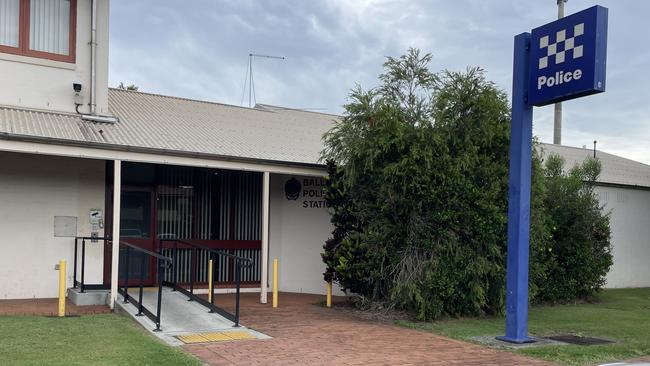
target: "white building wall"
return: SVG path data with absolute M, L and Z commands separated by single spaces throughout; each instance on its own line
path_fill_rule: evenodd
M 75 64 L 44 59 L 4 53 L 0 52 L 0 105 L 75 113 L 73 82 L 81 82 L 83 86 L 81 94 L 83 98 L 84 106 L 80 108 L 81 112 L 88 113 L 90 98 L 90 80 L 91 0 L 77 0 L 76 60 Z M 96 101 L 98 114 L 108 114 L 108 51 L 109 29 L 109 0 L 97 0 L 97 88 Z
M 325 207 L 324 200 L 322 196 L 322 178 L 272 174 L 270 184 L 270 219 L 269 262 L 269 286 L 273 286 L 272 265 L 274 257 L 279 259 L 279 290 L 285 292 L 320 294 L 326 294 L 326 284 L 323 278 L 325 267 L 320 254 L 327 238 L 331 235 L 332 229 L 330 221 L 330 215 Z M 300 193 L 296 199 L 288 199 L 285 193 L 285 183 L 292 178 L 299 180 L 301 187 Z M 339 295 L 344 294 L 335 287 L 334 294 Z
M 645 287 L 650 287 L 650 191 L 615 187 L 597 187 L 596 190 L 601 204 L 606 212 L 611 212 L 610 225 L 612 235 L 613 257 L 613 264 L 607 276 L 606 288 Z
M 105 161 L 0 152 L 0 254 L 0 299 L 58 297 L 58 273 L 53 267 L 62 259 L 67 260 L 67 286 L 72 287 L 74 239 L 69 237 L 54 237 L 54 216 L 77 216 L 77 235 L 91 236 L 89 209 L 104 209 L 104 185 Z M 86 283 L 102 283 L 103 251 L 100 244 L 87 244 Z

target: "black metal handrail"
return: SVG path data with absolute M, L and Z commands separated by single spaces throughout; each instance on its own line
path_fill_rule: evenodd
M 118 291 L 123 297 L 124 304 L 130 302 L 138 308 L 137 316 L 145 315 L 156 324 L 156 331 L 160 331 L 161 317 L 162 294 L 163 278 L 162 271 L 166 265 L 172 265 L 172 259 L 124 241 L 120 241 L 120 246 L 126 247 L 125 270 L 125 279 L 123 288 L 118 285 Z M 82 293 L 88 289 L 92 290 L 97 289 L 107 289 L 111 287 L 103 284 L 89 284 L 85 283 L 85 273 L 86 247 L 87 241 L 95 242 L 100 240 L 105 245 L 112 245 L 112 240 L 108 237 L 75 237 L 74 254 L 74 287 L 79 289 Z M 156 310 L 155 314 L 144 306 L 142 302 L 143 298 L 145 271 L 145 258 L 148 256 L 156 260 L 158 271 L 158 296 Z M 142 253 L 140 264 L 139 295 L 137 300 L 128 293 L 129 279 L 129 268 L 131 251 Z M 78 271 L 78 249 L 81 240 L 81 269 Z M 80 273 L 80 280 L 78 281 L 78 272 Z
M 239 327 L 240 313 L 240 302 L 241 276 L 242 266 L 249 267 L 253 264 L 251 259 L 235 255 L 222 250 L 211 248 L 186 240 L 182 240 L 174 238 L 164 238 L 162 234 L 159 240 L 160 242 L 159 251 L 162 251 L 165 242 L 173 242 L 172 260 L 178 259 L 178 246 L 179 244 L 191 247 L 190 269 L 189 282 L 189 291 L 178 284 L 177 279 L 176 266 L 172 267 L 172 282 L 166 282 L 167 285 L 189 297 L 189 301 L 196 301 L 207 307 L 211 312 L 215 312 L 234 322 L 234 327 Z M 209 295 L 209 302 L 194 293 L 194 283 L 197 275 L 196 256 L 197 249 L 207 251 L 210 255 L 211 261 L 217 256 L 223 256 L 232 259 L 235 265 L 235 283 L 236 287 L 235 306 L 235 315 L 219 307 L 214 304 L 214 289 L 212 289 L 213 293 Z M 214 271 L 211 279 L 214 284 Z
M 126 247 L 125 270 L 125 280 L 123 289 L 118 286 L 118 292 L 123 295 L 124 304 L 130 302 L 139 309 L 136 316 L 146 316 L 155 323 L 156 327 L 155 331 L 160 331 L 162 298 L 163 276 L 162 274 L 166 264 L 172 265 L 173 263 L 171 258 L 162 255 L 139 247 L 133 244 L 120 240 L 119 245 Z M 156 260 L 158 272 L 158 293 L 156 310 L 155 314 L 148 309 L 143 304 L 143 298 L 145 271 L 145 261 L 146 255 Z M 137 300 L 128 293 L 129 279 L 129 274 L 130 252 L 133 250 L 145 255 L 141 255 L 140 268 L 139 298 Z
M 103 289 L 107 289 L 111 287 L 104 284 L 85 284 L 85 271 L 86 249 L 87 240 L 94 244 L 94 242 L 101 241 L 103 245 L 110 244 L 110 238 L 106 237 L 87 237 L 81 236 L 79 237 L 75 237 L 74 249 L 73 282 L 73 288 L 79 288 L 81 293 L 84 293 L 86 289 L 92 290 Z M 78 248 L 81 240 L 81 266 L 80 271 L 78 271 L 78 263 L 79 265 L 78 256 Z M 80 273 L 80 279 L 78 282 L 78 272 Z

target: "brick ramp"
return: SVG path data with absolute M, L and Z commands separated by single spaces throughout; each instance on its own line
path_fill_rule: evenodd
M 426 332 L 359 319 L 345 312 L 313 305 L 324 298 L 319 296 L 292 294 L 280 294 L 280 308 L 273 310 L 270 304 L 264 305 L 258 304 L 258 294 L 243 294 L 242 299 L 242 324 L 274 338 L 267 340 L 257 340 L 188 345 L 182 347 L 210 365 L 484 365 L 553 365 L 550 363 L 439 336 Z M 233 298 L 218 294 L 217 301 L 223 301 L 223 306 L 228 307 Z

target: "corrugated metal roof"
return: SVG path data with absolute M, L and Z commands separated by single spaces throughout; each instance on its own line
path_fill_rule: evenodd
M 162 150 L 237 158 L 299 164 L 319 164 L 319 156 L 323 146 L 321 138 L 339 117 L 334 115 L 260 104 L 254 109 L 216 103 L 109 88 L 109 109 L 120 121 L 114 124 L 83 121 L 79 115 L 28 110 L 9 107 L 0 107 L 0 136 L 47 138 L 68 142 L 100 144 L 115 146 Z M 600 182 L 606 183 L 650 187 L 650 166 L 614 155 L 599 151 L 597 155 L 603 166 Z M 541 144 L 545 154 L 556 153 L 562 156 L 570 167 L 593 155 L 592 150 L 547 144 Z
M 215 155 L 235 158 L 307 164 L 318 164 L 322 146 L 321 137 L 332 125 L 337 116 L 296 110 L 278 109 L 253 109 L 215 103 L 109 88 L 109 110 L 120 119 L 116 124 L 84 121 L 78 115 L 26 110 L 6 107 L 0 108 L 0 134 L 50 138 L 81 143 L 93 143 Z
M 599 182 L 604 183 L 625 185 L 643 187 L 650 187 L 650 166 L 639 162 L 597 150 L 596 157 L 600 160 L 602 168 L 601 174 L 599 178 Z M 549 144 L 541 144 L 543 155 L 557 154 L 563 157 L 566 163 L 566 168 L 570 168 L 582 162 L 589 157 L 593 157 L 593 150 L 589 149 Z

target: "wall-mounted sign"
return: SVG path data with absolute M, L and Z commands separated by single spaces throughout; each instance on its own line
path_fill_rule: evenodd
M 302 186 L 299 180 L 295 178 L 292 178 L 286 181 L 284 188 L 286 198 L 289 200 L 296 200 L 299 198 L 302 188 Z
M 285 182 L 284 189 L 285 197 L 290 201 L 299 201 L 302 208 L 323 208 L 328 207 L 324 198 L 324 193 L 323 189 L 325 185 L 325 180 L 322 178 L 298 178 L 292 177 Z
M 103 220 L 103 211 L 100 209 L 90 209 L 89 212 L 89 222 L 92 224 L 100 224 Z
M 600 6 L 595 6 L 531 30 L 530 77 L 528 92 L 528 104 L 536 106 L 541 106 L 549 104 L 605 91 L 608 10 Z

